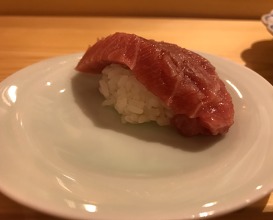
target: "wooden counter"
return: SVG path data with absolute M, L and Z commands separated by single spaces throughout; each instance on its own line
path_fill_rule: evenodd
M 88 45 L 94 43 L 97 38 L 104 36 L 117 31 L 134 33 L 147 38 L 172 42 L 189 49 L 202 51 L 224 57 L 251 68 L 273 84 L 273 38 L 260 21 L 246 20 L 208 20 L 197 19 L 129 18 L 95 17 L 30 17 L 24 16 L 20 17 L 6 16 L 1 16 L 0 21 L 0 81 L 22 68 L 32 64 L 45 58 L 84 51 Z M 256 219 L 258 220 L 273 219 L 273 193 L 244 209 L 215 219 L 223 220 L 230 219 Z M 0 219 L 54 219 L 53 217 L 42 214 L 14 202 L 0 193 Z

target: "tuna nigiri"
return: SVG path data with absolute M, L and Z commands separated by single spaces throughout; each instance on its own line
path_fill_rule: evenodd
M 214 66 L 206 59 L 200 55 L 194 52 L 170 43 L 149 40 L 133 34 L 121 33 L 115 33 L 99 40 L 92 46 L 89 47 L 77 65 L 75 69 L 81 72 L 96 73 L 103 74 L 99 84 L 99 89 L 106 99 L 103 105 L 113 105 L 122 116 L 122 122 L 141 123 L 148 121 L 155 121 L 160 125 L 173 125 L 182 135 L 191 136 L 200 134 L 211 135 L 225 134 L 234 122 L 234 109 L 231 96 L 227 90 L 224 83 L 217 74 Z

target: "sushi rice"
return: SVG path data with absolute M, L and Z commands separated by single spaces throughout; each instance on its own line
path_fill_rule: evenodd
M 124 123 L 130 123 L 134 124 L 147 122 L 151 121 L 155 121 L 159 126 L 169 125 L 172 114 L 170 110 L 165 106 L 163 102 L 144 87 L 135 77 L 131 70 L 125 68 L 120 65 L 116 64 L 112 64 L 105 67 L 102 72 L 102 77 L 99 82 L 99 90 L 101 94 L 105 97 L 105 101 L 102 104 L 105 106 L 113 106 L 120 115 L 121 113 L 121 121 Z

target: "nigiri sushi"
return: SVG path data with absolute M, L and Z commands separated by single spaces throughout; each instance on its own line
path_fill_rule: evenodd
M 111 105 L 122 115 L 122 122 L 137 123 L 142 123 L 150 121 L 154 121 L 161 125 L 173 125 L 182 135 L 191 136 L 200 134 L 209 135 L 226 134 L 234 122 L 234 110 L 232 99 L 223 82 L 216 73 L 215 68 L 209 61 L 200 55 L 194 52 L 170 43 L 151 40 L 132 34 L 118 32 L 101 39 L 97 41 L 94 45 L 89 47 L 77 65 L 76 70 L 82 72 L 103 74 L 99 83 L 99 90 L 105 98 L 104 105 Z

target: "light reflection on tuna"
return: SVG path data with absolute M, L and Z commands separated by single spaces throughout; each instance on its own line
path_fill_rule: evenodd
M 231 81 L 227 80 L 226 81 L 235 91 L 239 97 L 240 98 L 241 98 L 242 100 L 243 96 L 240 91 Z

